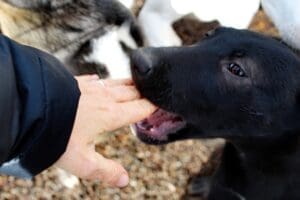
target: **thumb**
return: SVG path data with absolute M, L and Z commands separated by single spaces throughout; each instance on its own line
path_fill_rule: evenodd
M 96 162 L 97 168 L 94 172 L 95 172 L 93 176 L 103 182 L 107 183 L 112 186 L 120 187 L 124 187 L 128 185 L 129 179 L 127 171 L 120 164 L 115 161 L 106 158 L 96 152 L 95 151 L 94 156 Z

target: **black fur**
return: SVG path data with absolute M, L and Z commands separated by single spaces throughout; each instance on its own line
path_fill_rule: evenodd
M 147 48 L 134 52 L 131 57 L 133 78 L 141 94 L 163 109 L 180 115 L 187 123 L 186 127 L 173 134 L 168 135 L 168 142 L 189 138 L 225 138 L 226 142 L 221 163 L 212 181 L 208 200 L 246 199 L 251 200 L 293 200 L 300 199 L 300 148 L 299 144 L 300 128 L 300 109 L 299 105 L 300 83 L 300 60 L 290 49 L 283 44 L 271 38 L 245 30 L 238 30 L 227 28 L 219 28 L 209 34 L 206 39 L 192 46 L 164 48 Z M 238 64 L 246 74 L 238 76 L 230 72 L 229 67 L 231 63 Z M 148 143 L 157 144 L 162 142 L 144 136 L 143 140 Z

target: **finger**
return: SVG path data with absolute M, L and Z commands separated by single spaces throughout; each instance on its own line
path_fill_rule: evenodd
M 95 171 L 94 177 L 99 180 L 109 184 L 109 185 L 117 187 L 124 187 L 128 185 L 129 179 L 127 171 L 120 164 L 115 161 L 106 158 L 99 154 L 95 152 L 94 157 L 95 155 L 96 161 L 96 165 L 99 167 Z
M 110 87 L 116 86 L 127 85 L 133 85 L 133 83 L 132 79 L 105 79 L 107 80 L 103 80 L 104 85 Z
M 112 97 L 113 97 L 115 101 L 120 102 L 131 101 L 140 98 L 140 94 L 136 89 L 134 86 L 118 86 L 110 88 L 110 92 Z
M 123 103 L 121 103 L 117 106 L 119 106 L 120 114 L 127 117 L 124 117 L 120 118 L 120 126 L 124 126 L 144 119 L 150 115 L 156 110 L 157 110 L 157 107 L 147 100 L 145 99 L 141 99 L 137 100 Z
M 65 170 L 74 175 L 84 179 L 93 180 L 99 180 L 104 182 L 112 186 L 121 187 L 125 187 L 128 183 L 129 180 L 127 171 L 118 163 L 112 160 L 107 159 L 95 151 L 93 145 L 89 146 L 82 145 L 78 147 L 78 143 L 74 142 L 73 145 L 68 145 L 67 150 L 57 162 L 55 163 L 57 167 L 61 168 Z

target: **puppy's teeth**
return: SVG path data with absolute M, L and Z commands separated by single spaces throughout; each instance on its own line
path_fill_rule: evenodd
M 137 132 L 136 128 L 134 124 L 131 124 L 130 127 L 131 133 L 135 136 L 137 136 Z

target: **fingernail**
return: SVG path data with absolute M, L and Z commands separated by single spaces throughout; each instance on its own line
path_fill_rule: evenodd
M 129 181 L 129 179 L 128 175 L 124 174 L 123 174 L 120 178 L 117 184 L 118 187 L 124 187 L 128 185 Z

